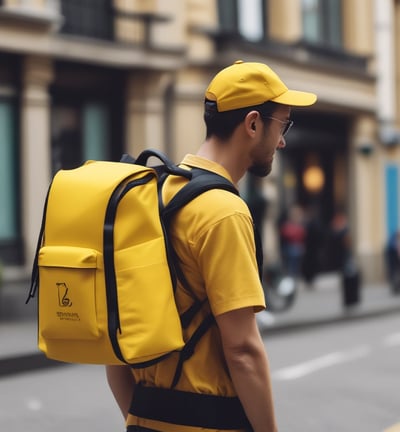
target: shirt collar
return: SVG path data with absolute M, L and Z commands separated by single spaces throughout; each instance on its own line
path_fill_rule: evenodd
M 183 159 L 182 164 L 189 167 L 200 168 L 208 170 L 216 173 L 224 177 L 233 183 L 233 181 L 230 175 L 226 169 L 221 165 L 213 161 L 200 156 L 191 154 L 187 154 Z

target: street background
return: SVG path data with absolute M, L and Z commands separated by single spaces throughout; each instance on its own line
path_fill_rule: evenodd
M 385 283 L 388 274 L 398 283 L 400 259 L 400 0 L 217 0 L 213 1 L 31 0 L 0 0 L 0 261 L 5 283 L 0 289 L 0 431 L 123 431 L 122 421 L 105 382 L 102 366 L 63 365 L 46 359 L 37 349 L 35 300 L 25 305 L 28 288 L 27 276 L 34 258 L 46 193 L 53 175 L 60 169 L 75 168 L 87 160 L 119 160 L 124 152 L 136 157 L 144 149 L 155 148 L 166 152 L 177 164 L 188 153 L 196 153 L 204 137 L 203 106 L 205 88 L 217 71 L 239 60 L 268 63 L 290 88 L 314 92 L 319 97 L 314 107 L 291 110 L 294 126 L 287 137 L 287 146 L 276 153 L 273 171 L 264 180 L 244 178 L 241 193 L 253 206 L 255 222 L 260 226 L 268 264 L 283 258 L 289 271 L 299 271 L 297 259 L 304 246 L 303 277 L 310 278 L 318 272 L 312 288 L 301 285 L 293 307 L 282 313 L 262 312 L 257 317 L 270 359 L 280 431 L 340 431 L 379 432 L 399 429 L 399 325 L 400 299 Z M 360 302 L 344 308 L 338 271 L 346 269 L 355 258 L 364 277 Z

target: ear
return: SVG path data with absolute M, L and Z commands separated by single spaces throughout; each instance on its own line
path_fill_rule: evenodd
M 257 128 L 257 122 L 260 117 L 260 115 L 258 111 L 250 111 L 246 116 L 244 120 L 244 125 L 246 130 L 249 135 L 254 136 L 254 132 L 256 132 Z

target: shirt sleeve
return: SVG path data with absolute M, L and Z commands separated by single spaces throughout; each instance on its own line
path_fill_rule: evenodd
M 253 307 L 256 312 L 265 308 L 265 301 L 263 289 L 259 277 L 255 252 L 254 232 L 251 219 L 247 215 L 240 213 L 235 213 L 220 220 L 212 226 L 198 238 L 195 248 L 198 254 L 197 258 L 204 281 L 212 312 L 216 315 L 246 307 Z

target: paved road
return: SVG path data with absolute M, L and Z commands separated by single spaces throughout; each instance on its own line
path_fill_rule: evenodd
M 363 286 L 362 301 L 355 309 L 344 310 L 341 302 L 340 287 L 337 274 L 318 279 L 314 290 L 302 289 L 293 308 L 284 313 L 260 315 L 260 323 L 270 355 L 276 393 L 276 404 L 282 431 L 317 432 L 325 431 L 380 432 L 393 425 L 389 432 L 400 432 L 400 427 L 395 424 L 400 422 L 398 389 L 400 360 L 397 331 L 400 327 L 400 296 L 392 296 L 387 286 Z M 105 382 L 103 368 L 99 366 L 67 366 L 52 368 L 54 363 L 46 362 L 37 350 L 35 308 L 24 304 L 26 287 L 3 287 L 0 322 L 0 431 L 15 432 L 54 432 L 81 431 L 116 432 L 125 430 L 122 419 Z M 356 418 L 367 421 L 361 428 Z
M 348 432 L 382 432 L 392 426 L 397 425 L 395 430 L 400 431 L 400 365 L 400 314 L 373 318 L 355 322 L 344 322 L 325 327 L 309 329 L 291 334 L 282 334 L 265 338 L 265 342 L 270 358 L 278 419 L 281 431 L 300 432 Z
M 338 322 L 329 326 L 308 328 L 291 333 L 277 333 L 268 335 L 264 339 L 270 357 L 276 408 L 281 432 L 382 432 L 393 425 L 393 431 L 400 431 L 395 425 L 400 422 L 399 400 L 400 340 L 400 316 L 393 314 L 356 321 Z M 0 377 L 0 430 L 10 432 L 64 432 L 77 431 L 116 432 L 124 430 L 122 419 L 105 381 L 103 366 L 63 366 L 26 373 Z
M 6 432 L 21 432 L 25 431 L 34 432 L 84 432 L 88 431 L 105 432 L 113 432 L 124 431 L 122 417 L 108 389 L 104 376 L 104 369 L 100 366 L 65 366 L 37 371 L 0 378 L 0 430 Z

